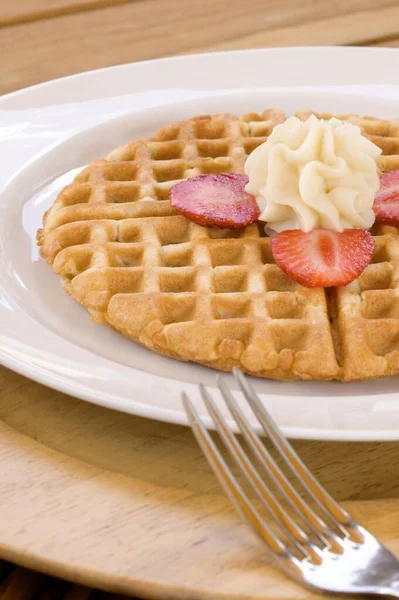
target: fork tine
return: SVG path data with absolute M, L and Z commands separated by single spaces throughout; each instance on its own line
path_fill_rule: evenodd
M 185 393 L 183 391 L 182 398 L 184 407 L 194 434 L 202 450 L 210 465 L 226 493 L 240 514 L 252 527 L 255 531 L 267 545 L 274 556 L 280 559 L 288 559 L 295 562 L 295 558 L 289 551 L 285 545 L 275 534 L 264 521 L 250 501 L 242 488 L 233 475 L 227 464 L 220 453 L 202 422 L 194 406 Z
M 246 440 L 252 452 L 257 458 L 271 480 L 292 510 L 303 523 L 308 527 L 315 537 L 323 543 L 328 545 L 331 541 L 331 537 L 335 535 L 313 510 L 309 508 L 275 462 L 267 449 L 253 430 L 223 379 L 218 376 L 217 379 L 219 389 L 231 413 L 239 427 L 240 431 Z
M 233 433 L 227 425 L 225 420 L 206 388 L 201 384 L 200 389 L 203 400 L 215 424 L 217 430 L 232 458 L 241 471 L 249 484 L 260 500 L 262 504 L 271 518 L 300 553 L 302 558 L 309 557 L 313 549 L 309 547 L 313 544 L 306 534 L 292 519 L 276 499 L 273 493 L 269 490 L 248 458 Z
M 234 368 L 233 372 L 245 397 L 259 421 L 265 433 L 271 440 L 292 473 L 300 483 L 304 489 L 314 501 L 318 507 L 327 518 L 346 535 L 348 535 L 347 527 L 352 531 L 356 525 L 350 515 L 334 500 L 309 471 L 286 438 L 282 434 L 274 421 L 243 374 L 238 369 Z

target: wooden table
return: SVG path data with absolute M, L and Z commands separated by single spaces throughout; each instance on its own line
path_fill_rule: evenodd
M 104 66 L 174 54 L 255 47 L 321 44 L 399 46 L 399 6 L 397 0 L 323 0 L 319 2 L 304 0 L 299 4 L 294 0 L 237 0 L 35 0 L 0 0 L 0 94 L 50 79 Z M 63 455 L 65 461 L 77 461 L 85 468 L 132 476 L 149 485 L 156 481 L 169 491 L 186 486 L 196 494 L 205 491 L 217 494 L 223 514 L 232 516 L 227 501 L 220 499 L 218 487 L 187 430 L 114 413 L 82 403 L 45 388 L 5 369 L 0 367 L 0 439 L 16 441 L 15 460 L 23 478 L 29 465 L 39 465 L 42 459 Z M 399 486 L 396 469 L 399 453 L 398 444 L 341 444 L 314 442 L 298 442 L 297 446 L 309 465 L 338 499 L 347 501 L 366 524 L 380 527 L 389 542 L 399 550 L 391 525 L 399 522 Z M 5 561 L 0 563 L 0 598 L 4 600 L 101 600 L 123 598 L 49 577 Z M 116 469 L 110 456 L 124 444 L 125 458 Z M 0 469 L 9 459 L 9 447 L 0 444 Z M 16 557 L 19 563 L 40 567 L 33 559 Z M 5 497 L 4 488 L 0 498 L 2 509 Z M 29 460 L 22 457 L 22 449 L 28 453 Z M 71 578 L 79 580 L 79 576 L 71 572 Z M 299 592 L 295 597 L 311 597 Z

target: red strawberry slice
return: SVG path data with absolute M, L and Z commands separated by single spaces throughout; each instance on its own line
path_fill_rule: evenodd
M 291 278 L 306 287 L 320 287 L 345 286 L 359 276 L 370 261 L 374 250 L 374 240 L 370 233 L 364 230 L 358 229 L 345 230 L 339 233 L 324 229 L 317 229 L 308 233 L 298 230 L 289 230 L 281 232 L 271 240 L 272 252 L 278 266 Z
M 376 217 L 376 222 L 390 225 L 399 226 L 399 170 L 393 170 L 380 176 L 380 187 L 375 197 L 373 209 Z
M 248 176 L 240 174 L 224 173 L 216 175 L 202 175 L 182 181 L 171 188 L 170 193 L 171 204 L 176 210 L 192 221 L 203 226 L 226 228 L 239 228 L 244 227 L 256 221 L 260 215 L 260 211 L 254 196 L 246 192 L 244 188 L 248 181 Z

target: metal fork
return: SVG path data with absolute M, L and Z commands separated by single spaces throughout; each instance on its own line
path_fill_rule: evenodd
M 274 460 L 259 435 L 254 431 L 235 398 L 223 380 L 218 376 L 218 386 L 224 400 L 250 452 L 245 451 L 242 444 L 229 427 L 216 402 L 204 386 L 200 385 L 201 395 L 218 433 L 230 456 L 259 502 L 253 502 L 218 449 L 192 402 L 183 393 L 183 404 L 193 431 L 204 453 L 225 491 L 243 518 L 262 539 L 285 572 L 299 584 L 326 592 L 346 594 L 365 594 L 399 598 L 399 563 L 392 553 L 348 514 L 327 492 L 305 466 L 291 445 L 283 435 L 243 374 L 235 368 L 233 373 L 245 398 L 256 417 L 263 431 L 272 443 L 295 482 L 295 488 Z

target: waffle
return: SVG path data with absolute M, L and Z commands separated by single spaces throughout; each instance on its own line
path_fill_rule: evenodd
M 264 141 L 276 125 L 286 119 L 279 110 L 268 110 L 261 114 L 201 116 L 165 127 L 151 138 L 135 141 L 111 153 L 107 159 L 93 162 L 76 177 L 73 184 L 64 189 L 44 218 L 44 228 L 37 233 L 41 254 L 61 277 L 65 290 L 87 309 L 97 323 L 106 323 L 122 334 L 156 352 L 184 361 L 192 361 L 228 371 L 234 366 L 254 375 L 281 380 L 310 379 L 347 381 L 372 378 L 399 373 L 399 236 L 396 228 L 378 225 L 374 229 L 376 248 L 373 260 L 357 280 L 345 288 L 329 289 L 302 287 L 283 273 L 274 262 L 270 246 L 261 224 L 253 224 L 240 231 L 201 227 L 174 212 L 168 199 L 170 187 L 182 179 L 205 173 L 242 172 L 247 156 Z M 345 114 L 344 118 L 357 123 L 370 138 L 384 150 L 378 166 L 384 171 L 399 167 L 399 127 L 393 122 Z M 298 115 L 304 119 L 311 111 L 301 111 Z

